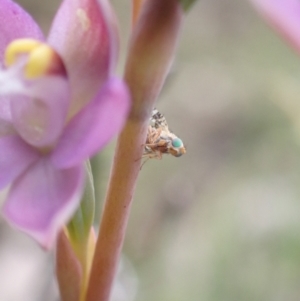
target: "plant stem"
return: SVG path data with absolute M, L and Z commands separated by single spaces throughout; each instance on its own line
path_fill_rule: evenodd
M 156 99 L 161 89 L 174 56 L 175 49 L 183 14 L 182 8 L 177 0 L 152 0 L 143 2 L 136 24 L 133 29 L 125 71 L 125 78 L 132 96 L 132 109 L 126 124 L 118 140 L 112 171 L 101 222 L 99 236 L 97 241 L 87 294 L 86 301 L 109 301 L 111 291 L 116 272 L 123 243 L 131 205 L 137 179 L 140 169 L 149 118 Z
M 140 170 L 140 165 L 147 126 L 147 122 L 144 126 L 129 121 L 123 131 L 119 138 L 117 150 L 115 156 L 113 168 L 110 181 L 110 185 L 107 194 L 107 200 L 105 204 L 104 211 L 100 226 L 100 230 L 95 252 L 96 256 L 94 258 L 90 280 L 90 288 L 94 287 L 96 289 L 89 289 L 86 300 L 92 301 L 101 300 L 109 300 L 111 288 L 117 269 L 118 261 L 123 243 L 127 223 L 129 216 L 132 198 L 134 191 L 138 174 Z
M 138 18 L 139 13 L 141 8 L 142 2 L 145 0 L 133 0 L 132 3 L 133 8 L 132 13 L 132 25 L 134 26 Z

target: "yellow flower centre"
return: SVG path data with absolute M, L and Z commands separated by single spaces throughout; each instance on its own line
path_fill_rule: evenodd
M 28 79 L 34 79 L 43 76 L 55 73 L 60 73 L 61 75 L 65 75 L 65 70 L 64 65 L 59 55 L 55 51 L 55 50 L 48 45 L 39 41 L 32 39 L 19 39 L 10 43 L 7 47 L 5 53 L 5 63 L 7 67 L 14 65 L 20 58 L 26 56 L 26 62 L 24 68 L 24 76 Z

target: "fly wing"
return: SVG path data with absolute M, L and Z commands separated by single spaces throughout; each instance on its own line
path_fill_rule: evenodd
M 168 131 L 168 125 L 166 120 L 163 114 L 161 114 L 155 107 L 152 112 L 152 115 L 150 119 L 150 125 L 154 128 L 160 128 L 164 131 Z

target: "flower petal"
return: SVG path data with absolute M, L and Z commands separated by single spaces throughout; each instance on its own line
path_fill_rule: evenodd
M 8 122 L 12 121 L 11 120 L 11 116 L 10 103 L 9 98 L 5 97 L 1 97 L 0 114 L 0 119 L 5 120 Z
M 73 93 L 72 97 L 74 102 L 72 112 L 78 112 L 87 102 L 93 98 L 103 83 L 108 77 L 115 66 L 117 56 L 118 44 L 118 38 L 115 21 L 115 17 L 107 0 L 64 0 L 57 14 L 51 29 L 48 41 L 58 52 L 64 60 L 70 79 Z
M 0 68 L 3 61 L 4 52 L 7 46 L 12 40 L 20 38 L 32 38 L 40 40 L 43 40 L 43 35 L 39 27 L 27 12 L 26 12 L 18 5 L 10 0 L 0 0 L 0 26 L 1 30 L 0 39 Z
M 4 136 L 0 138 L 0 189 L 1 189 L 11 182 L 17 177 L 31 164 L 36 160 L 37 160 L 39 156 L 37 152 L 23 141 L 20 137 L 16 136 Z
M 251 0 L 257 8 L 262 14 L 271 24 L 273 26 L 294 46 L 299 53 L 300 51 L 300 4 L 299 0 Z
M 93 101 L 88 104 L 84 109 L 73 118 L 67 126 L 54 151 L 51 158 L 55 166 L 62 168 L 70 167 L 79 163 L 87 159 L 94 154 L 110 140 L 115 135 L 120 131 L 124 124 L 130 107 L 130 99 L 127 87 L 123 81 L 113 78 L 108 81 L 100 91 Z
M 61 133 L 65 122 L 69 104 L 70 96 L 68 83 L 65 78 L 57 76 L 51 76 L 38 79 L 28 83 L 28 87 L 24 88 L 23 96 L 19 96 L 11 97 L 11 101 L 10 103 L 13 122 L 17 130 L 24 140 L 25 140 L 30 144 L 39 147 L 47 146 L 53 143 Z
M 59 231 L 71 216 L 79 204 L 84 182 L 84 172 L 82 166 L 77 166 L 70 169 L 60 170 L 54 168 L 46 158 L 44 158 L 32 166 L 13 183 L 3 209 L 4 216 L 15 226 L 28 234 L 37 240 L 44 248 L 48 249 L 52 247 Z

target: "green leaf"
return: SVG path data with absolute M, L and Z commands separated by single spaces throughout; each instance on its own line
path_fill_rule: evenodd
M 89 236 L 90 230 L 92 226 L 94 220 L 95 202 L 95 194 L 94 189 L 93 176 L 91 170 L 90 162 L 88 160 L 85 165 L 86 177 L 85 190 L 79 207 L 72 218 L 67 227 L 70 237 L 72 244 L 76 245 L 85 244 Z
M 178 0 L 179 2 L 182 6 L 185 12 L 186 10 L 186 13 L 197 0 Z

